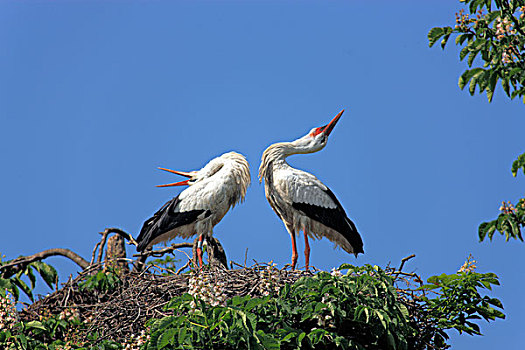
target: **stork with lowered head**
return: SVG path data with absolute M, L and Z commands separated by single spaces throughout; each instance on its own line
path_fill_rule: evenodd
M 157 187 L 180 186 L 185 185 L 189 186 L 178 195 L 162 206 L 150 219 L 146 220 L 137 239 L 137 250 L 141 252 L 155 244 L 169 240 L 177 237 L 188 238 L 195 235 L 199 235 L 197 254 L 199 265 L 202 266 L 202 245 L 204 238 L 211 238 L 214 226 L 223 218 L 230 208 L 235 206 L 239 201 L 243 201 L 250 182 L 250 173 L 248 163 L 243 155 L 235 152 L 228 152 L 212 160 L 201 169 L 197 171 L 186 172 L 160 168 L 159 169 L 190 178 L 186 180 L 165 185 L 161 185 Z

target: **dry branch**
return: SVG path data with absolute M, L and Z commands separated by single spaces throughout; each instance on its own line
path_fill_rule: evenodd
M 4 265 L 0 266 L 0 271 L 2 271 L 2 277 L 7 278 L 20 271 L 28 264 L 36 261 L 40 261 L 47 258 L 51 256 L 63 256 L 70 259 L 83 269 L 87 268 L 90 264 L 83 258 L 81 256 L 70 250 L 65 248 L 53 248 L 31 255 L 17 258 L 8 263 Z
M 133 257 L 147 257 L 151 256 L 156 257 L 161 257 L 167 253 L 171 253 L 175 250 L 179 249 L 180 248 L 189 248 L 193 247 L 193 243 L 185 242 L 181 242 L 183 243 L 179 243 L 173 244 L 168 247 L 156 250 L 148 250 L 138 254 L 134 254 Z

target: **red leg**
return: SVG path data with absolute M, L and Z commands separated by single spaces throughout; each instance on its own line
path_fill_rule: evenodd
M 292 270 L 295 270 L 296 265 L 298 257 L 297 249 L 296 245 L 295 232 L 291 232 L 293 233 L 290 233 L 292 241 Z
M 308 271 L 309 271 L 309 265 L 310 249 L 307 232 L 305 228 L 303 231 L 304 232 L 305 246 L 304 255 L 305 253 L 305 270 Z
M 202 254 L 203 256 L 202 247 L 204 236 L 202 235 L 200 235 L 196 251 L 197 253 L 198 260 L 199 264 L 199 267 L 202 267 L 203 265 Z

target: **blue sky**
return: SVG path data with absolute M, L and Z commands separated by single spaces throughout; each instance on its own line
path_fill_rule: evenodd
M 103 228 L 117 226 L 137 236 L 143 222 L 165 202 L 177 194 L 179 189 L 160 189 L 153 186 L 178 180 L 171 175 L 155 169 L 160 166 L 181 170 L 196 170 L 214 157 L 232 149 L 244 154 L 250 163 L 253 180 L 244 203 L 230 212 L 214 230 L 231 260 L 242 263 L 247 247 L 249 260 L 271 261 L 281 266 L 290 260 L 290 239 L 278 217 L 271 211 L 256 177 L 262 151 L 271 143 L 296 139 L 314 127 L 326 124 L 342 107 L 347 110 L 329 138 L 328 146 L 319 153 L 289 157 L 291 165 L 312 172 L 333 190 L 363 235 L 365 254 L 356 259 L 325 240 L 312 242 L 311 265 L 325 270 L 344 263 L 394 265 L 413 252 L 418 257 L 406 265 L 426 278 L 435 274 L 455 272 L 472 252 L 481 272 L 496 272 L 503 283 L 492 294 L 503 301 L 508 319 L 490 324 L 482 323 L 483 337 L 453 336 L 453 349 L 489 349 L 505 344 L 506 349 L 521 349 L 525 309 L 521 294 L 525 286 L 523 242 L 504 243 L 499 235 L 493 243 L 478 243 L 477 226 L 497 216 L 502 199 L 514 202 L 523 195 L 525 176 L 511 177 L 510 165 L 523 152 L 524 106 L 520 101 L 509 101 L 499 89 L 490 105 L 484 96 L 471 96 L 457 87 L 457 80 L 464 68 L 452 43 L 446 51 L 428 47 L 426 36 L 430 27 L 451 24 L 460 2 L 438 0 L 434 1 L 309 1 L 300 3 L 296 1 L 182 1 L 58 1 L 52 2 L 6 1 L 0 2 L 0 183 L 1 253 L 11 258 L 55 247 L 67 247 L 88 258 Z M 78 269 L 61 257 L 47 260 L 60 270 L 62 281 Z M 302 253 L 298 265 L 305 265 Z

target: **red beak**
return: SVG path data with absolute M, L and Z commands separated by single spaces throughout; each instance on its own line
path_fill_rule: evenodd
M 189 172 L 185 172 L 173 170 L 165 168 L 159 167 L 158 168 L 158 169 L 173 173 L 179 175 L 190 178 L 193 176 L 193 173 Z
M 338 121 L 342 115 L 344 111 L 344 109 L 336 115 L 330 122 L 329 124 L 316 128 L 314 132 L 310 136 L 315 136 L 321 134 L 321 133 L 325 133 L 327 137 L 329 136 Z
M 184 176 L 190 178 L 194 175 L 194 172 L 185 172 L 173 170 L 165 168 L 159 167 L 158 169 L 173 173 L 179 175 Z M 188 185 L 191 179 L 190 179 L 182 181 L 168 184 L 160 185 L 155 186 L 157 187 L 164 187 L 179 186 Z
M 344 109 L 338 113 L 324 129 L 322 132 L 326 134 L 326 136 L 329 136 L 336 124 L 344 112 Z
M 177 182 L 168 184 L 160 185 L 156 185 L 156 187 L 164 187 L 179 186 L 188 185 L 188 184 L 190 180 L 184 180 L 186 181 Z

